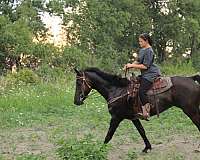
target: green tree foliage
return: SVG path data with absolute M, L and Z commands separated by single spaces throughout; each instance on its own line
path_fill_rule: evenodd
M 191 51 L 190 57 L 195 52 L 200 43 L 199 42 L 200 38 L 199 37 L 200 26 L 199 24 L 200 14 L 199 10 L 200 6 L 200 1 L 196 0 L 191 0 L 187 1 L 181 0 L 167 0 L 163 1 L 157 0 L 144 0 L 148 9 L 148 16 L 152 19 L 153 23 L 152 30 L 152 36 L 154 39 L 154 47 L 158 57 L 158 62 L 162 62 L 168 59 L 168 55 L 166 52 L 166 47 L 173 47 L 172 53 L 174 54 L 174 58 L 181 61 L 182 54 L 188 51 Z
M 143 2 L 147 8 L 149 17 L 152 21 L 152 36 L 154 40 L 154 47 L 157 54 L 158 60 L 159 62 L 163 62 L 167 58 L 166 47 L 173 47 L 173 53 L 181 52 L 180 51 L 180 38 L 182 35 L 181 31 L 183 26 L 183 19 L 181 15 L 179 14 L 178 9 L 178 5 L 176 0 L 162 1 L 158 0 L 154 0 L 146 1 L 148 0 L 143 0 Z
M 132 47 L 137 45 L 137 37 L 139 33 L 150 30 L 150 22 L 147 18 L 148 16 L 145 11 L 145 7 L 139 1 L 135 0 L 121 0 L 111 1 L 88 0 L 84 1 L 78 1 L 70 4 L 74 6 L 74 12 L 78 12 L 78 14 L 65 13 L 64 22 L 66 23 L 73 19 L 73 24 L 68 28 L 71 33 L 74 33 L 73 37 L 76 37 L 77 39 L 72 38 L 72 42 L 84 49 L 91 51 L 98 55 L 109 54 L 114 50 L 118 52 L 122 52 L 124 50 L 128 50 L 132 49 Z M 137 14 L 141 12 L 143 14 Z
M 41 20 L 40 12 L 41 12 L 43 8 L 42 7 L 43 3 L 42 1 L 20 0 L 22 1 L 12 0 L 5 0 L 0 2 L 0 54 L 1 68 L 11 68 L 15 63 L 19 66 L 20 56 L 21 54 L 26 55 L 34 54 L 34 52 L 30 49 L 34 49 L 35 43 L 34 45 L 33 40 L 34 36 L 37 39 L 44 37 L 45 39 L 47 30 L 45 26 Z
M 53 10 L 54 8 L 58 13 L 63 15 L 63 19 L 65 26 L 71 21 L 73 21 L 72 25 L 71 25 L 66 28 L 68 33 L 70 33 L 69 39 L 71 44 L 75 45 L 82 50 L 90 53 L 94 55 L 105 65 L 112 67 L 110 70 L 120 65 L 124 64 L 124 62 L 128 60 L 125 54 L 129 53 L 132 49 L 137 47 L 138 36 L 141 32 L 146 31 L 146 32 L 150 31 L 151 25 L 145 10 L 145 6 L 136 0 L 118 0 L 114 1 L 108 0 L 109 1 L 97 0 L 88 0 L 84 1 L 66 1 L 59 4 L 67 7 L 72 7 L 72 11 L 62 12 L 56 7 L 58 4 L 52 3 L 48 6 Z M 110 67 L 103 67 L 108 69 Z
M 184 46 L 191 49 L 191 56 L 197 57 L 198 56 L 194 54 L 199 54 L 200 50 L 200 1 L 196 0 L 182 1 L 184 0 L 180 1 L 180 6 L 179 4 L 180 10 L 180 14 L 182 14 L 184 18 L 184 23 L 185 33 L 183 36 L 182 43 L 183 41 Z
M 156 54 L 157 61 L 161 63 L 167 60 L 169 55 L 166 50 L 167 47 L 172 47 L 173 58 L 175 62 L 183 59 L 181 55 L 187 51 L 191 52 L 190 57 L 194 66 L 199 65 L 198 54 L 200 51 L 200 12 L 199 13 L 200 4 L 200 0 L 190 0 L 186 1 L 182 0 L 108 0 L 52 0 L 47 1 L 43 0 L 2 0 L 0 3 L 0 52 L 1 68 L 8 68 L 14 63 L 18 63 L 20 54 L 27 55 L 33 59 L 41 60 L 45 65 L 62 67 L 63 68 L 71 68 L 74 66 L 85 67 L 88 65 L 95 65 L 104 69 L 112 71 L 115 69 L 119 70 L 128 59 L 131 54 L 132 50 L 137 51 L 138 47 L 138 36 L 142 33 L 146 32 L 151 34 L 154 41 L 153 47 Z M 41 43 L 36 44 L 32 42 L 33 38 L 44 41 L 47 34 L 47 30 L 40 17 L 44 11 L 50 14 L 58 15 L 62 18 L 66 31 L 67 40 L 71 45 L 71 47 L 66 47 L 61 50 L 57 49 L 52 45 Z M 31 65 L 26 65 L 30 67 Z
M 173 47 L 172 51 L 177 59 L 182 56 L 182 54 L 191 49 L 192 55 L 195 50 L 195 47 L 198 46 L 199 28 L 199 0 L 191 0 L 187 1 L 181 0 L 126 0 L 118 0 L 114 1 L 110 0 L 106 1 L 98 0 L 71 0 L 59 1 L 49 3 L 49 8 L 51 12 L 55 12 L 63 16 L 64 23 L 67 27 L 68 36 L 71 43 L 100 57 L 108 57 L 115 52 L 119 54 L 114 56 L 124 57 L 123 52 L 129 53 L 132 48 L 138 48 L 137 40 L 139 35 L 144 32 L 148 32 L 152 35 L 154 42 L 154 48 L 157 55 L 158 62 L 162 62 L 168 59 L 168 54 L 166 51 L 166 47 Z M 72 25 L 68 25 L 69 22 L 73 22 Z
M 2 67 L 13 65 L 14 62 L 15 64 L 21 52 L 22 53 L 26 53 L 29 45 L 32 43 L 32 34 L 29 27 L 27 25 L 24 21 L 20 20 L 19 20 L 14 23 L 11 22 L 7 16 L 1 16 L 0 19 L 0 58 Z

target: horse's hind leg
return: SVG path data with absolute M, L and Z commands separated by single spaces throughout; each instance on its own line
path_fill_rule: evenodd
M 200 132 L 200 110 L 199 106 L 197 107 L 193 106 L 195 107 L 191 106 L 193 107 L 186 107 L 188 108 L 183 110 L 184 112 L 192 121 L 197 127 Z

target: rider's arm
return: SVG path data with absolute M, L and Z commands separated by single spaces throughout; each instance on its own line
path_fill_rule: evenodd
M 132 68 L 145 70 L 149 68 L 152 62 L 153 57 L 153 53 L 152 50 L 147 50 L 146 53 L 145 53 L 143 58 L 142 61 L 137 64 L 138 63 L 135 63 L 129 64 L 129 67 Z
M 131 63 L 133 64 L 129 64 L 129 68 L 142 69 L 146 70 L 147 68 L 148 67 L 143 64 Z

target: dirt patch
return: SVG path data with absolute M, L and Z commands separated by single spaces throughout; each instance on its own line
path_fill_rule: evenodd
M 143 141 L 140 139 L 139 141 L 135 141 L 132 139 L 125 136 L 117 136 L 113 137 L 111 143 L 113 147 L 109 152 L 108 157 L 109 160 L 122 160 L 131 159 L 128 154 L 133 153 L 138 160 L 144 160 L 142 159 L 148 160 L 155 159 L 153 160 L 160 159 L 158 160 L 174 159 L 197 160 L 200 156 L 200 148 L 198 148 L 200 141 L 199 136 L 194 137 L 189 135 L 174 135 L 169 137 L 165 137 L 161 139 L 154 141 L 150 139 L 153 148 L 150 153 L 144 154 L 141 152 L 144 147 Z M 27 154 L 39 155 L 43 155 L 49 160 L 54 160 L 58 159 L 56 152 L 56 146 L 52 143 L 52 138 L 53 137 L 49 138 L 52 128 L 19 128 L 21 129 L 5 131 L 0 133 L 0 154 L 7 159 L 11 160 L 16 158 L 17 156 Z
M 54 159 L 55 157 L 55 148 L 54 144 L 49 141 L 47 132 L 39 129 L 32 129 L 34 128 L 26 129 L 21 129 L 23 128 L 13 131 L 9 131 L 2 133 L 0 133 L 0 154 L 9 159 L 11 159 L 19 155 L 27 154 L 40 155 L 49 155 L 49 158 L 47 159 Z
M 134 153 L 137 155 L 135 159 L 143 160 L 144 159 L 157 159 L 161 160 L 174 159 L 195 160 L 197 160 L 200 156 L 200 140 L 197 138 L 191 136 L 185 135 L 175 135 L 171 137 L 167 137 L 163 142 L 158 144 L 152 143 L 152 149 L 149 153 L 145 154 L 141 152 L 144 147 L 143 142 L 143 141 L 135 143 L 130 141 L 120 145 L 115 144 L 114 148 L 109 152 L 108 157 L 109 160 L 121 160 L 130 159 L 132 158 L 128 158 L 128 153 Z

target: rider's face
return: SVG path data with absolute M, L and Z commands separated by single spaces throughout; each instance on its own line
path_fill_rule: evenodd
M 145 48 L 148 43 L 148 42 L 141 38 L 139 38 L 139 44 L 141 48 Z

